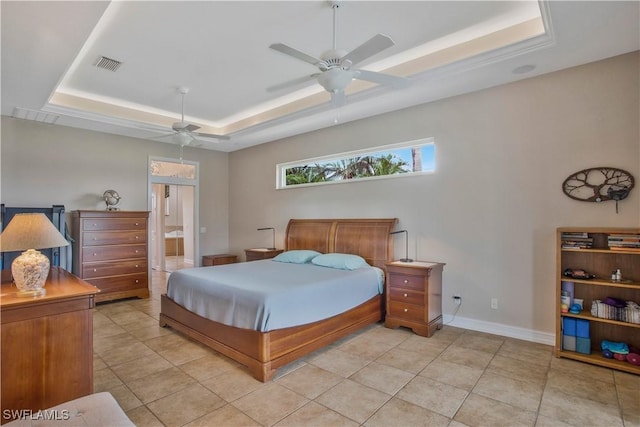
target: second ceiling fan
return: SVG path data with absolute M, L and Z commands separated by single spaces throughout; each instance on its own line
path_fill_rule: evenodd
M 185 122 L 184 112 L 185 108 L 185 96 L 190 92 L 188 87 L 180 86 L 177 91 L 182 95 L 181 112 L 181 120 L 172 124 L 172 133 L 158 137 L 156 138 L 164 138 L 171 137 L 171 142 L 179 144 L 182 146 L 187 145 L 193 145 L 198 146 L 204 141 L 199 139 L 199 137 L 210 138 L 221 140 L 226 140 L 230 139 L 228 136 L 208 133 L 196 132 L 201 127 L 191 123 Z
M 331 2 L 333 13 L 333 48 L 323 53 L 317 58 L 302 51 L 281 43 L 271 44 L 270 48 L 316 66 L 320 72 L 269 87 L 267 91 L 275 91 L 316 79 L 323 88 L 330 93 L 333 105 L 338 106 L 345 105 L 345 89 L 353 79 L 363 80 L 400 89 L 409 85 L 409 79 L 402 77 L 366 70 L 351 68 L 355 65 L 380 52 L 394 45 L 393 41 L 389 36 L 379 33 L 359 46 L 349 52 L 337 49 L 336 40 L 336 18 L 337 10 L 340 6 L 338 1 Z

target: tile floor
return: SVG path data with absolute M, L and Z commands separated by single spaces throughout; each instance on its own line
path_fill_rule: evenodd
M 376 324 L 283 368 L 272 382 L 263 384 L 253 379 L 246 370 L 233 361 L 169 329 L 158 327 L 159 297 L 165 286 L 167 274 L 154 272 L 151 298 L 100 304 L 94 312 L 94 391 L 110 391 L 134 423 L 139 426 L 474 426 L 640 426 L 640 377 L 552 356 L 552 347 L 445 326 L 431 338 L 422 338 L 404 329 L 390 330 Z

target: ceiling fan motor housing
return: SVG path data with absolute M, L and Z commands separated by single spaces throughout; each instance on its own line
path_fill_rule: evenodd
M 344 70 L 340 68 L 332 68 L 322 73 L 317 77 L 320 85 L 326 90 L 331 93 L 344 91 L 347 86 L 354 78 L 354 72 L 349 70 Z

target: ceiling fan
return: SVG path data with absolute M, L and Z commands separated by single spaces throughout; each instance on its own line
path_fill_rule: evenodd
M 182 97 L 181 120 L 172 124 L 172 133 L 158 137 L 156 138 L 162 138 L 171 137 L 171 142 L 179 144 L 182 146 L 187 145 L 202 145 L 203 141 L 197 137 L 212 138 L 220 140 L 226 140 L 230 139 L 229 136 L 196 132 L 201 127 L 187 122 L 186 123 L 184 117 L 185 97 L 189 92 L 189 88 L 182 86 L 178 88 L 178 90 Z
M 323 53 L 317 58 L 304 52 L 281 43 L 271 44 L 270 48 L 285 54 L 309 63 L 317 67 L 320 72 L 269 87 L 267 91 L 275 91 L 315 79 L 327 91 L 331 94 L 332 104 L 336 106 L 341 106 L 346 102 L 345 89 L 354 78 L 397 88 L 407 87 L 410 81 L 406 78 L 351 67 L 395 44 L 389 36 L 380 33 L 349 52 L 336 48 L 336 18 L 337 10 L 340 6 L 338 1 L 332 1 L 333 17 L 333 48 Z

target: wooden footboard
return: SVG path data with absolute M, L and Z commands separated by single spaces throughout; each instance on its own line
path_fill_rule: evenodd
M 228 326 L 205 318 L 189 311 L 163 294 L 161 300 L 160 326 L 169 326 L 236 361 L 247 367 L 254 377 L 263 382 L 270 380 L 278 368 L 305 355 L 352 333 L 370 324 L 380 321 L 383 317 L 382 304 L 383 298 L 379 295 L 351 310 L 327 319 L 305 325 L 265 332 L 261 332 Z
M 379 295 L 349 311 L 324 320 L 300 326 L 276 330 L 264 333 L 229 326 L 209 320 L 189 311 L 172 300 L 166 294 L 161 297 L 160 326 L 169 326 L 248 367 L 253 376 L 263 382 L 272 378 L 277 368 L 350 334 L 365 326 L 380 321 L 384 315 L 384 297 Z M 290 219 L 285 238 L 285 250 L 312 249 L 323 253 L 332 252 L 356 254 L 364 258 L 370 265 L 384 268 L 386 262 L 393 258 L 393 240 L 389 234 L 397 221 L 396 217 L 379 219 Z

